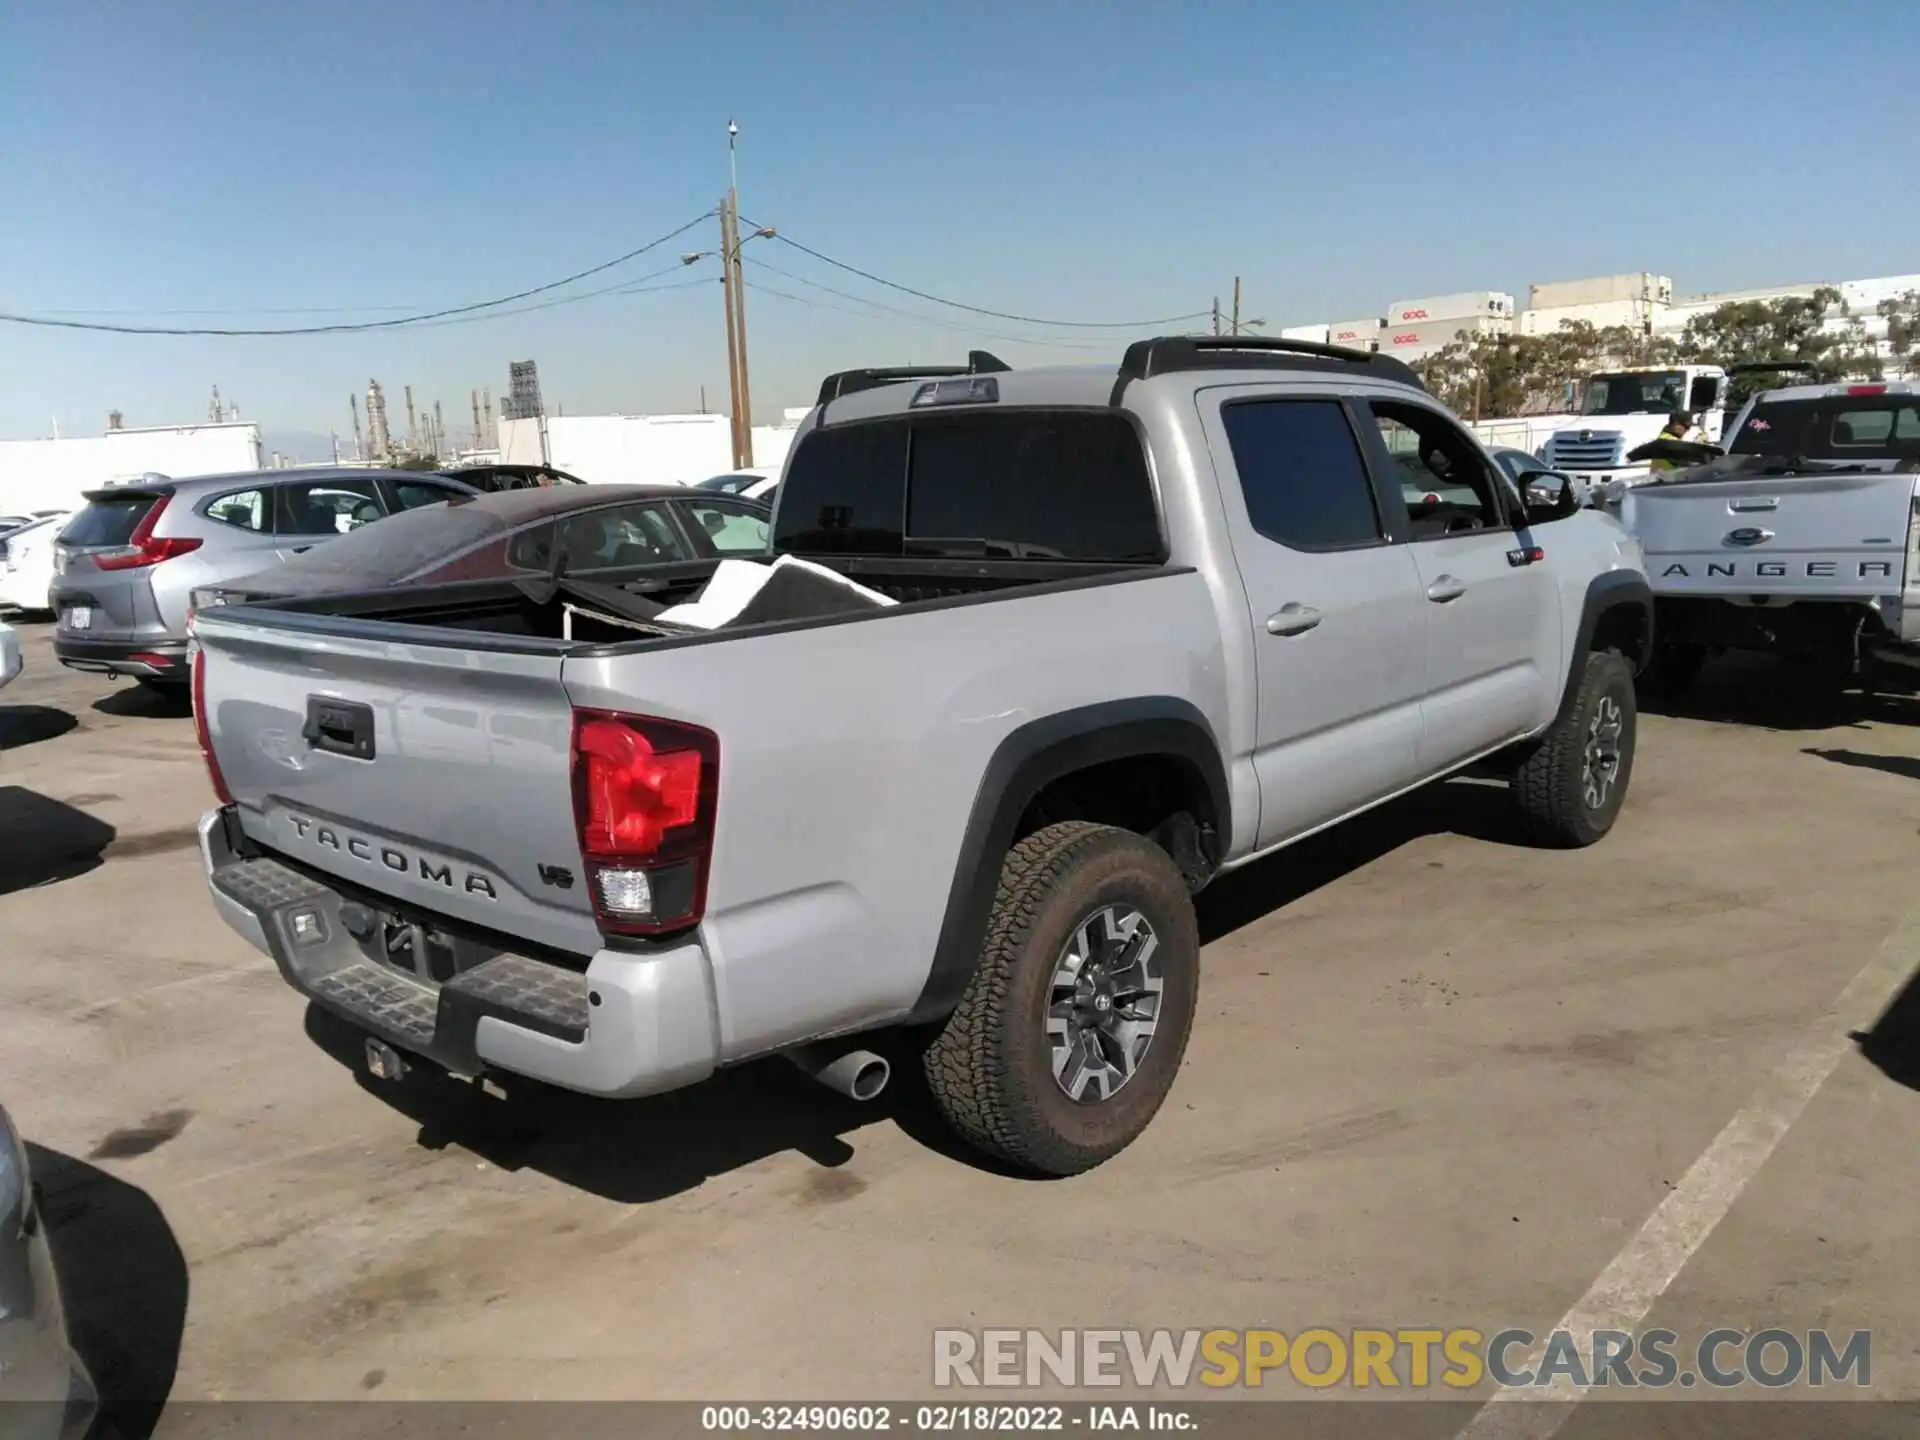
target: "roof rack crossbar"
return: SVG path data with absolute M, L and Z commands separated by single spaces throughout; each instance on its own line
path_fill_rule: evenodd
M 1127 383 L 1170 372 L 1209 369 L 1281 367 L 1347 373 L 1357 369 L 1369 371 L 1379 378 L 1425 390 L 1418 374 L 1404 362 L 1386 355 L 1321 342 L 1274 337 L 1241 335 L 1237 336 L 1168 336 L 1139 341 L 1129 346 L 1122 360 L 1114 393 L 1116 404 Z
M 1013 367 L 985 350 L 970 350 L 966 365 L 863 368 L 830 374 L 822 382 L 816 404 L 823 406 L 840 397 L 891 384 L 915 380 L 933 379 L 973 374 L 1006 373 Z

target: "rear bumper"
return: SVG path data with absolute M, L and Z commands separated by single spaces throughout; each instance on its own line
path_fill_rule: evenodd
M 55 657 L 69 668 L 96 673 L 122 674 L 185 682 L 190 678 L 188 641 L 168 638 L 153 640 L 100 640 L 75 638 L 64 632 L 57 632 L 54 644 Z
M 508 1072 L 596 1096 L 628 1099 L 695 1083 L 713 1072 L 718 1057 L 718 1029 L 711 964 L 697 936 L 633 952 L 601 950 L 579 972 L 537 957 L 502 951 L 438 984 L 386 962 L 384 930 L 377 925 L 366 938 L 356 938 L 348 924 L 365 927 L 365 909 L 356 898 L 269 855 L 242 855 L 224 809 L 203 815 L 199 828 L 203 862 L 216 910 L 231 928 L 273 959 L 287 982 L 315 1003 L 398 1048 L 461 1075 Z

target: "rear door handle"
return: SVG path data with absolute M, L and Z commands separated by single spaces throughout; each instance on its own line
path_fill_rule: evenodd
M 1269 633 L 1278 636 L 1291 636 L 1306 632 L 1317 626 L 1323 618 L 1321 613 L 1313 607 L 1296 602 L 1288 602 L 1266 620 L 1266 628 Z
M 1426 594 L 1429 600 L 1438 603 L 1446 603 L 1459 598 L 1466 593 L 1466 584 L 1456 578 L 1442 573 L 1427 589 Z

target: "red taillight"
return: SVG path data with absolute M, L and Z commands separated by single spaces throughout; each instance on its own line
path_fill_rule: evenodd
M 94 553 L 92 559 L 99 570 L 115 571 L 148 566 L 189 553 L 199 548 L 202 542 L 199 538 L 181 537 L 155 539 L 152 533 L 171 499 L 170 493 L 159 496 L 136 526 L 126 547 Z
M 197 737 L 216 797 L 223 806 L 232 805 L 234 801 L 221 772 L 211 741 L 205 703 L 205 652 L 196 645 L 192 661 L 191 688 L 191 704 L 195 721 Z
M 574 717 L 572 768 L 576 823 L 590 897 L 603 932 L 644 935 L 685 928 L 699 920 L 703 912 L 717 798 L 718 739 L 711 731 L 675 722 L 609 712 L 577 710 Z
M 1846 393 L 1851 396 L 1876 396 L 1885 394 L 1888 387 L 1884 384 L 1863 384 L 1848 386 Z

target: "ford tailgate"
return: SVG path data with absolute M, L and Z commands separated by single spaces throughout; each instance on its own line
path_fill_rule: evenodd
M 1635 487 L 1622 497 L 1620 520 L 1641 543 L 1652 588 L 1660 595 L 1735 598 L 1750 596 L 1815 599 L 1863 599 L 1900 594 L 1908 564 L 1908 537 L 1914 502 L 1915 476 L 1898 473 L 1798 474 Z

